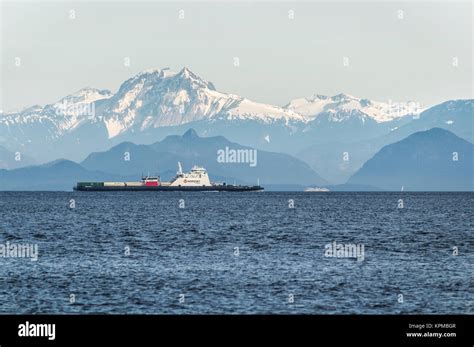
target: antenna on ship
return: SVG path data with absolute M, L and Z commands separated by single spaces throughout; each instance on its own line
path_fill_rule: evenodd
M 181 175 L 182 173 L 182 167 L 180 162 L 178 162 L 178 174 Z
M 258 177 L 257 182 L 257 186 L 260 186 L 259 179 Z

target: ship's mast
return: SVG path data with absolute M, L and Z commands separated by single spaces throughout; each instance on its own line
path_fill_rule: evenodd
M 182 174 L 182 167 L 180 162 L 178 162 L 178 170 L 177 174 L 180 175 Z

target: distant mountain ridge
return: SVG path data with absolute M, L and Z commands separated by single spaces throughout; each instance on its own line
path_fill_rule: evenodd
M 348 184 L 371 184 L 386 190 L 399 190 L 403 189 L 409 191 L 474 191 L 474 145 L 444 129 L 434 128 L 429 130 L 415 133 L 400 141 L 384 147 L 369 160 L 349 179 Z
M 172 178 L 176 172 L 178 160 L 182 163 L 185 170 L 189 170 L 195 164 L 204 166 L 208 171 L 213 181 L 243 184 L 255 184 L 259 182 L 264 186 L 272 186 L 274 190 L 280 187 L 311 185 L 324 185 L 328 183 L 323 179 L 305 163 L 289 155 L 257 150 L 231 142 L 221 136 L 207 138 L 201 137 L 192 129 L 181 136 L 169 136 L 160 142 L 156 142 L 150 145 L 137 145 L 130 142 L 125 142 L 113 147 L 109 151 L 92 153 L 80 164 L 67 160 L 61 159 L 45 164 L 10 170 L 0 170 L 0 190 L 71 190 L 76 181 L 135 181 L 140 180 L 142 174 L 159 174 L 164 181 Z M 248 162 L 218 162 L 218 151 L 226 148 L 234 150 L 242 150 L 255 151 L 255 166 Z
M 88 87 L 45 107 L 36 105 L 18 112 L 0 115 L 0 144 L 6 151 L 0 152 L 0 162 L 6 163 L 11 157 L 7 152 L 20 152 L 24 158 L 33 158 L 38 164 L 61 158 L 82 162 L 90 153 L 104 151 L 124 142 L 149 145 L 164 139 L 170 135 L 180 135 L 192 128 L 202 137 L 223 136 L 232 142 L 269 152 L 285 153 L 304 161 L 315 171 L 332 184 L 343 184 L 369 159 L 384 146 L 402 139 L 416 132 L 430 129 L 434 127 L 444 128 L 469 141 L 474 141 L 473 126 L 473 100 L 453 100 L 425 109 L 416 102 L 379 102 L 342 93 L 332 96 L 316 94 L 310 97 L 293 99 L 283 107 L 259 103 L 234 94 L 218 91 L 215 85 L 184 67 L 178 73 L 163 69 L 152 69 L 141 72 L 124 82 L 115 93 Z M 3 165 L 8 168 L 31 165 L 27 160 Z
M 80 164 L 62 159 L 45 164 L 9 170 L 0 170 L 0 190 L 70 190 L 77 181 L 134 181 L 139 179 L 143 173 L 160 174 L 163 180 L 169 180 L 175 175 L 177 161 L 181 162 L 186 170 L 195 164 L 202 165 L 209 171 L 212 180 L 216 182 L 231 182 L 247 184 L 259 182 L 270 190 L 302 190 L 307 187 L 328 187 L 333 191 L 376 191 L 380 190 L 431 191 L 474 191 L 474 145 L 444 129 L 434 128 L 429 130 L 415 133 L 397 142 L 385 146 L 363 165 L 345 184 L 331 185 L 323 179 L 305 163 L 289 155 L 258 150 L 232 142 L 221 136 L 209 137 L 201 137 L 192 129 L 179 136 L 169 136 L 162 140 L 149 145 L 139 145 L 129 142 L 124 142 L 106 151 L 92 153 Z M 225 148 L 246 151 L 255 151 L 255 166 L 248 162 L 220 162 L 218 152 Z
M 386 145 L 397 142 L 417 132 L 424 131 L 434 128 L 443 128 L 472 143 L 474 142 L 474 100 L 460 100 L 453 100 L 437 105 L 426 110 L 408 122 L 401 118 L 397 126 L 380 135 L 364 139 L 346 136 L 347 141 L 340 139 L 334 133 L 333 140 L 314 144 L 295 154 L 295 156 L 305 161 L 326 179 L 343 183 L 362 166 L 365 162 Z M 345 134 L 342 130 L 338 132 L 339 136 Z M 386 122 L 392 126 L 394 122 Z
M 328 183 L 322 178 L 305 163 L 289 155 L 258 150 L 232 142 L 221 136 L 209 137 L 201 137 L 191 128 L 181 136 L 168 136 L 163 141 L 154 143 L 150 145 L 137 145 L 128 142 L 122 143 L 104 152 L 90 154 L 81 164 L 86 169 L 119 174 L 130 174 L 135 173 L 174 170 L 179 160 L 188 169 L 195 164 L 204 166 L 209 172 L 211 176 L 231 177 L 242 182 L 255 183 L 259 180 L 263 184 L 313 184 L 324 185 Z M 255 166 L 246 162 L 240 163 L 218 162 L 218 151 L 227 149 L 235 150 L 255 150 L 256 161 Z M 124 154 L 129 155 L 131 160 L 124 160 Z
M 291 101 L 284 107 L 259 103 L 237 95 L 218 91 L 212 83 L 201 78 L 186 67 L 176 73 L 163 69 L 153 69 L 144 71 L 125 81 L 116 93 L 87 87 L 50 105 L 29 107 L 21 111 L 0 115 L 0 144 L 11 150 L 24 152 L 32 155 L 41 162 L 61 157 L 77 160 L 83 158 L 92 151 L 102 150 L 124 141 L 143 143 L 148 139 L 161 139 L 171 134 L 180 134 L 192 126 L 201 135 L 223 135 L 233 141 L 264 149 L 296 154 L 297 149 L 306 147 L 316 138 L 319 142 L 322 134 L 334 124 L 338 130 L 346 122 L 352 129 L 356 123 L 359 130 L 352 132 L 355 137 L 364 138 L 386 132 L 391 123 L 407 117 L 410 110 L 394 113 L 392 105 L 358 98 L 345 94 L 328 97 L 320 95 Z M 356 133 L 370 127 L 369 135 Z M 245 131 L 253 127 L 251 135 L 247 136 Z M 327 129 L 313 134 L 314 129 Z M 275 143 L 276 136 L 281 139 L 281 143 Z

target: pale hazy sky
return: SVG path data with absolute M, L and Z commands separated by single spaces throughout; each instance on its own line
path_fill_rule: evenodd
M 472 58 L 472 2 L 423 2 L 419 3 L 395 2 L 279 2 L 167 2 L 50 2 L 3 2 L 1 9 L 1 108 L 5 111 L 37 104 L 51 103 L 86 86 L 116 91 L 123 81 L 144 69 L 169 67 L 177 72 L 185 65 L 201 77 L 214 83 L 218 90 L 241 95 L 257 101 L 283 105 L 291 99 L 316 94 L 333 95 L 343 92 L 360 97 L 383 101 L 416 101 L 427 106 L 451 99 L 472 98 L 473 79 Z M 130 67 L 123 66 L 125 57 L 130 57 Z M 234 67 L 234 56 L 240 59 L 240 67 Z M 179 19 L 179 10 L 184 10 L 184 19 Z M 294 19 L 289 19 L 289 10 L 294 10 Z M 75 19 L 70 18 L 70 10 L 75 10 Z M 343 65 L 344 57 L 348 58 L 348 66 Z M 457 58 L 457 67 L 452 65 Z

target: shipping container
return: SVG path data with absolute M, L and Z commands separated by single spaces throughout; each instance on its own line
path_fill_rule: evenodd
M 125 182 L 125 185 L 128 186 L 134 187 L 138 186 L 142 186 L 145 185 L 141 182 Z
M 123 182 L 104 182 L 103 184 L 106 188 L 107 186 L 111 187 L 120 187 L 125 186 L 125 183 Z
M 103 182 L 78 182 L 77 185 L 79 186 L 83 186 L 98 187 L 102 187 L 104 186 Z

